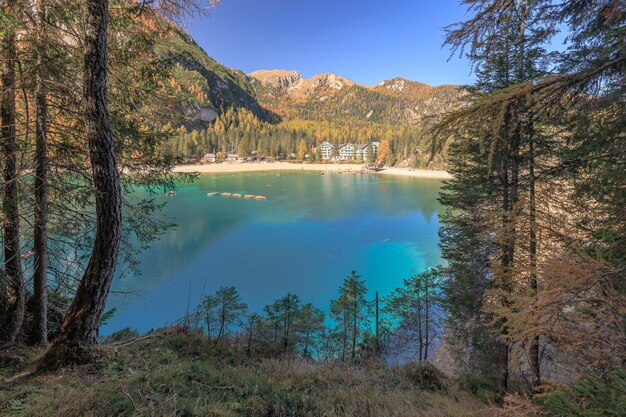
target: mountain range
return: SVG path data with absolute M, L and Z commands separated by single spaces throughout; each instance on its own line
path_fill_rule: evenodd
M 461 91 L 458 86 L 446 85 L 435 87 L 422 83 L 401 78 L 386 80 L 373 86 L 360 85 L 339 75 L 328 73 L 317 75 L 309 79 L 304 78 L 298 71 L 270 70 L 260 70 L 247 75 L 256 81 L 255 90 L 260 101 L 268 108 L 284 116 L 316 120 L 334 120 L 338 118 L 344 118 L 392 124 L 413 125 L 420 123 L 427 117 L 450 109 L 457 102 Z
M 431 86 L 420 82 L 399 78 L 384 81 L 372 86 L 365 86 L 336 74 L 327 73 L 305 78 L 297 71 L 277 70 L 259 70 L 248 74 L 225 66 L 210 57 L 188 34 L 178 30 L 160 44 L 157 51 L 161 56 L 176 61 L 174 77 L 182 92 L 189 93 L 180 95 L 174 104 L 178 108 L 179 120 L 169 120 L 175 124 L 183 124 L 189 129 L 204 128 L 229 108 L 246 108 L 261 120 L 276 122 L 286 119 L 298 119 L 320 121 L 375 123 L 395 125 L 418 126 L 430 117 L 449 110 L 454 107 L 463 94 L 461 87 L 453 85 Z

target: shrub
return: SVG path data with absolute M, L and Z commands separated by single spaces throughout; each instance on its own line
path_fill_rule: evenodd
M 447 379 L 443 373 L 433 365 L 429 363 L 422 363 L 420 364 L 408 364 L 403 366 L 404 375 L 414 384 L 423 390 L 434 391 L 445 391 L 447 388 Z
M 610 416 L 621 416 L 626 415 L 626 373 L 621 369 L 610 373 L 603 379 L 589 375 L 583 376 L 572 387 L 560 387 L 538 397 L 536 401 L 544 408 L 546 415 L 553 416 L 591 417 Z
M 139 337 L 139 333 L 135 330 L 129 327 L 126 327 L 112 334 L 105 339 L 105 343 L 115 343 L 127 341 L 135 338 Z

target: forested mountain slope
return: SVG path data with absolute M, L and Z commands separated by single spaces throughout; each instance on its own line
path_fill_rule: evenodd
M 255 87 L 259 100 L 278 113 L 289 119 L 321 120 L 325 121 L 350 120 L 366 121 L 387 124 L 413 126 L 423 123 L 427 118 L 435 116 L 449 110 L 457 103 L 462 94 L 461 87 L 448 85 L 432 87 L 425 84 L 400 78 L 384 81 L 372 87 L 361 85 L 335 74 L 327 73 L 305 79 L 296 71 L 270 70 L 272 71 L 256 71 L 248 75 L 257 81 Z
M 246 75 L 241 71 L 229 68 L 212 59 L 191 37 L 180 30 L 175 30 L 158 45 L 158 52 L 163 58 L 175 61 L 177 65 L 172 86 L 179 88 L 178 93 L 187 91 L 186 99 L 179 104 L 185 123 L 193 127 L 199 122 L 210 123 L 229 108 L 246 108 L 262 121 L 278 121 L 273 112 L 285 119 L 296 119 L 334 121 L 348 121 L 352 119 L 357 121 L 410 126 L 418 125 L 430 116 L 435 116 L 451 109 L 463 94 L 459 86 L 445 85 L 434 87 L 419 82 L 398 78 L 384 81 L 374 86 L 364 86 L 332 73 L 319 74 L 306 80 L 298 71 L 274 70 L 259 70 Z
M 175 63 L 171 80 L 167 88 L 173 106 L 179 112 L 167 114 L 167 120 L 174 125 L 183 125 L 191 130 L 202 128 L 215 121 L 218 115 L 222 114 L 229 108 L 244 108 L 252 112 L 258 119 L 267 121 L 272 119 L 271 114 L 259 104 L 250 78 L 240 71 L 229 68 L 219 63 L 207 55 L 205 51 L 188 35 L 180 30 L 173 30 L 170 35 L 163 38 L 156 48 L 156 53 L 166 61 Z

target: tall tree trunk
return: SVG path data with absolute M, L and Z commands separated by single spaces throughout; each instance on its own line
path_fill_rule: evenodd
M 424 361 L 428 361 L 428 352 L 430 341 L 430 310 L 429 289 L 427 277 L 424 281 L 425 311 L 425 332 Z
M 378 356 L 380 352 L 380 342 L 379 337 L 380 339 L 379 330 L 379 294 L 376 290 L 375 297 L 375 350 L 375 354 Z
M 17 146 L 16 141 L 15 65 L 17 60 L 15 31 L 7 30 L 1 41 L 1 51 L 2 70 L 0 82 L 1 97 L 0 102 L 0 111 L 2 147 L 4 166 L 3 214 L 4 250 L 5 268 L 8 281 L 9 297 L 11 304 L 7 313 L 7 325 L 6 330 L 7 340 L 11 343 L 15 342 L 20 332 L 23 322 L 25 307 L 25 288 L 21 266 L 20 255 L 18 189 L 16 161 Z M 2 11 L 7 15 L 15 16 L 16 10 L 15 0 L 4 0 Z
M 537 259 L 537 232 L 536 209 L 536 190 L 535 167 L 535 143 L 531 133 L 529 140 L 529 175 L 530 179 L 529 190 L 529 223 L 530 221 L 529 232 L 530 280 L 530 286 L 535 298 L 535 305 L 538 301 Z M 539 331 L 537 329 L 531 342 L 530 353 L 530 364 L 532 376 L 532 383 L 535 388 L 541 385 L 539 345 Z
M 344 326 L 343 337 L 342 357 L 342 361 L 346 360 L 347 341 L 348 327 L 348 313 L 347 307 L 344 307 L 344 313 L 343 328 Z
M 304 358 L 308 358 L 308 353 L 309 341 L 310 333 L 307 331 L 305 339 L 305 344 L 303 354 Z
M 418 296 L 417 303 L 417 316 L 418 326 L 419 354 L 418 359 L 421 363 L 423 359 L 423 327 L 422 306 L 421 301 Z M 418 293 L 419 295 L 419 288 Z
M 107 106 L 107 34 L 108 0 L 87 0 L 84 69 L 84 93 L 86 128 L 96 196 L 96 216 L 97 220 L 94 247 L 89 263 L 68 313 L 65 318 L 59 335 L 54 341 L 40 362 L 40 366 L 52 368 L 71 363 L 78 363 L 91 359 L 90 351 L 97 341 L 99 321 L 105 305 L 116 266 L 121 236 L 121 197 L 120 182 L 113 139 Z
M 502 253 L 501 258 L 501 281 L 500 285 L 504 294 L 508 294 L 510 290 L 510 267 L 512 262 L 513 248 L 510 239 L 510 234 L 509 229 L 511 218 L 510 185 L 509 175 L 510 173 L 510 162 L 508 136 L 509 111 L 507 108 L 504 120 L 505 148 L 501 162 L 500 179 L 502 190 L 502 231 L 504 235 L 501 238 L 501 249 Z M 503 321 L 501 333 L 502 338 L 500 347 L 501 353 L 501 359 L 499 375 L 500 381 L 500 390 L 504 392 L 508 391 L 509 369 L 508 371 L 509 357 L 508 334 L 506 320 Z M 509 301 L 505 298 L 502 302 L 506 305 Z
M 272 349 L 272 353 L 275 354 L 277 346 L 278 334 L 279 327 L 280 323 L 279 323 L 278 319 L 276 319 L 274 328 L 274 335 Z
M 46 48 L 47 37 L 46 20 L 46 0 L 39 0 L 37 6 L 38 43 L 37 47 L 38 51 L 37 86 L 36 106 L 37 110 L 36 123 L 35 175 L 34 183 L 35 191 L 34 248 L 34 299 L 35 303 L 33 336 L 35 343 L 46 345 L 48 341 L 47 336 L 47 239 L 47 189 L 48 185 L 47 134 L 47 120 L 48 116 L 47 101 L 47 86 L 48 66 Z
M 208 310 L 207 309 L 206 315 L 207 333 L 209 341 L 211 340 L 211 333 L 210 318 Z
M 248 338 L 247 349 L 247 355 L 249 356 L 251 355 L 251 351 L 253 334 L 253 327 L 251 327 Z
M 538 296 L 537 269 L 537 238 L 536 205 L 535 162 L 535 148 L 534 133 L 527 109 L 528 107 L 526 100 L 522 100 L 522 108 L 523 114 L 521 119 L 522 131 L 529 146 L 528 154 L 529 174 L 529 254 L 530 280 L 530 286 L 536 301 Z M 519 45 L 520 43 L 518 74 L 518 82 L 524 82 L 529 78 L 526 69 L 526 53 L 525 46 L 526 38 L 527 0 L 521 0 L 520 5 L 520 28 Z M 530 365 L 532 377 L 532 384 L 535 389 L 541 384 L 540 369 L 539 346 L 539 334 L 536 332 L 531 342 L 530 353 Z
M 287 352 L 288 350 L 289 341 L 289 337 L 290 325 L 289 326 L 290 318 L 290 308 L 289 304 L 288 304 L 286 309 L 284 327 L 284 351 Z
M 223 335 L 224 335 L 225 329 L 225 323 L 226 319 L 225 314 L 225 308 L 224 300 L 222 300 L 222 305 L 220 311 L 220 327 L 215 342 L 217 343 L 221 340 Z
M 353 317 L 352 340 L 352 347 L 351 358 L 354 363 L 356 356 L 357 328 L 358 330 L 358 305 L 357 290 L 355 285 L 354 291 L 353 289 L 354 294 Z

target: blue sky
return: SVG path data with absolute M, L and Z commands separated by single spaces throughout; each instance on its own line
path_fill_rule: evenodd
M 325 72 L 333 72 L 367 86 L 398 76 L 434 85 L 469 83 L 472 79 L 468 62 L 455 56 L 449 62 L 450 50 L 442 47 L 444 26 L 464 19 L 465 10 L 458 4 L 458 0 L 400 0 L 390 1 L 358 0 L 222 0 L 222 5 L 210 10 L 210 16 L 196 19 L 186 28 L 211 57 L 230 67 L 249 72 L 259 69 L 296 69 L 306 77 Z

